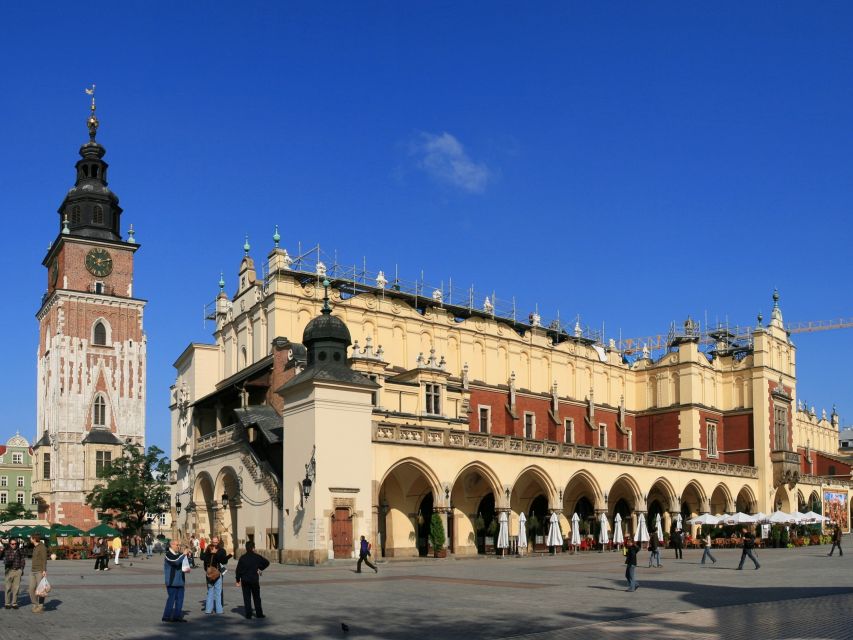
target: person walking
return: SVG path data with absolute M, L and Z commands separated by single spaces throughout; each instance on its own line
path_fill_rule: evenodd
M 122 542 L 121 537 L 117 535 L 111 540 L 110 546 L 115 555 L 114 556 L 114 564 L 118 567 L 120 563 L 119 561 L 122 548 Z
M 703 565 L 706 563 L 706 559 L 710 559 L 716 565 L 716 560 L 711 553 L 712 540 L 711 537 L 710 532 L 708 532 L 705 538 L 705 542 L 703 554 L 700 564 Z
M 19 548 L 19 544 L 17 539 L 11 539 L 6 547 L 3 548 L 0 554 L 4 561 L 5 571 L 5 599 L 4 601 L 5 609 L 19 609 L 18 596 L 20 588 L 21 577 L 24 571 L 26 562 L 26 556 L 23 549 Z
M 244 611 L 245 617 L 250 620 L 253 616 L 252 601 L 254 601 L 254 615 L 258 618 L 264 618 L 260 595 L 260 587 L 259 578 L 270 563 L 267 559 L 255 552 L 255 543 L 249 540 L 245 546 L 247 551 L 238 561 L 235 572 L 236 584 L 242 588 L 244 603 Z
M 164 577 L 167 594 L 167 600 L 162 618 L 162 622 L 187 622 L 183 615 L 183 604 L 185 592 L 185 574 L 183 570 L 185 555 L 179 551 L 179 545 L 177 540 L 172 540 L 164 556 Z
M 146 534 L 144 542 L 146 549 L 146 558 L 151 559 L 153 554 L 154 540 L 153 536 L 150 532 Z
M 371 554 L 371 544 L 364 538 L 366 537 L 362 535 L 360 539 L 360 547 L 356 573 L 361 573 L 361 566 L 363 561 L 368 567 L 373 569 L 375 573 L 378 573 L 378 568 L 368 559 Z
M 625 575 L 628 585 L 627 591 L 630 592 L 636 591 L 639 585 L 635 578 L 635 573 L 637 565 L 637 559 L 638 549 L 633 540 L 629 537 L 625 542 L 625 560 L 626 570 Z
M 835 549 L 837 547 L 839 551 L 839 555 L 843 557 L 843 551 L 841 546 L 842 538 L 842 531 L 840 525 L 836 524 L 834 528 L 832 539 L 832 546 L 828 556 L 832 556 Z
M 737 570 L 742 570 L 746 558 L 749 557 L 753 562 L 755 566 L 755 570 L 757 570 L 761 567 L 753 553 L 754 543 L 754 534 L 746 528 L 743 529 L 742 555 Z
M 670 535 L 670 540 L 672 547 L 675 551 L 675 559 L 683 559 L 683 544 L 682 533 L 675 523 L 672 524 Z
M 47 562 L 47 550 L 39 534 L 35 533 L 30 538 L 33 545 L 33 549 L 31 559 L 31 571 L 29 589 L 29 593 L 32 606 L 32 613 L 44 613 L 44 597 L 40 597 L 36 595 L 36 591 L 38 584 L 42 578 L 47 576 L 46 566 Z
M 207 546 L 202 557 L 206 574 L 207 594 L 204 613 L 209 614 L 215 613 L 222 614 L 224 604 L 222 591 L 223 575 L 228 557 L 223 549 L 219 547 L 219 537 L 213 537 Z
M 648 566 L 650 569 L 653 565 L 657 567 L 662 567 L 661 561 L 660 546 L 658 538 L 658 531 L 656 527 L 650 534 L 649 545 L 649 562 Z

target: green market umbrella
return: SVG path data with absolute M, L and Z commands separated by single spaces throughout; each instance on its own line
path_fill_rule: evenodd
M 119 531 L 111 527 L 103 523 L 89 530 L 87 535 L 97 537 L 111 537 L 120 535 Z
M 58 536 L 67 537 L 65 536 L 76 537 L 86 535 L 86 532 L 70 524 L 64 525 L 58 525 L 53 528 L 54 533 Z
M 30 536 L 35 534 L 39 534 L 43 539 L 49 538 L 51 534 L 51 530 L 43 526 L 38 525 L 30 529 L 30 531 L 25 535 Z
M 10 538 L 27 537 L 31 531 L 31 527 L 16 526 L 8 531 L 6 535 Z

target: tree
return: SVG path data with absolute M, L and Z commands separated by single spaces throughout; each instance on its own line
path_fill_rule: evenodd
M 433 549 L 437 551 L 443 548 L 446 540 L 445 533 L 441 516 L 437 513 L 433 513 L 431 519 L 429 536 Z
M 4 512 L 0 512 L 0 521 L 6 521 L 24 518 L 33 518 L 35 515 L 22 504 L 17 502 L 15 502 L 8 505 Z
M 170 461 L 158 447 L 150 446 L 146 453 L 140 445 L 126 443 L 123 448 L 122 456 L 106 467 L 99 475 L 107 484 L 97 484 L 86 498 L 87 503 L 95 510 L 108 514 L 105 518 L 117 523 L 123 523 L 126 532 L 131 535 L 141 533 L 149 515 L 158 516 L 169 509 L 170 495 L 168 484 Z

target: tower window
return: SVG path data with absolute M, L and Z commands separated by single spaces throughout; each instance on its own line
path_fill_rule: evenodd
M 95 325 L 93 335 L 93 344 L 98 345 L 106 345 L 106 329 L 103 323 L 99 321 Z
M 92 220 L 94 224 L 103 224 L 104 220 L 103 212 L 103 208 L 99 205 L 95 205 L 93 212 L 93 216 Z
M 96 474 L 99 478 L 107 471 L 111 463 L 111 452 L 107 451 L 96 451 Z
M 570 444 L 574 443 L 575 438 L 574 429 L 574 420 L 571 418 L 566 418 L 564 421 L 564 428 L 565 432 L 564 434 L 566 443 Z
M 716 423 L 708 422 L 707 425 L 707 457 L 718 457 L 717 440 L 717 427 Z
M 93 409 L 93 425 L 96 427 L 105 427 L 106 423 L 106 404 L 103 396 L 99 395 L 95 398 Z
M 491 411 L 491 407 L 487 406 L 479 405 L 479 433 L 490 433 Z
M 84 177 L 88 177 L 89 175 L 89 169 L 88 165 L 83 165 L 81 168 L 82 173 Z
M 92 165 L 91 170 L 91 177 L 96 178 L 98 177 L 99 169 L 100 168 L 96 165 Z
M 75 205 L 72 209 L 71 214 L 71 218 L 70 220 L 71 224 L 80 224 L 81 218 L 81 210 L 79 205 Z
M 774 422 L 775 450 L 788 450 L 788 416 L 787 407 L 776 405 L 774 408 Z
M 43 455 L 43 479 L 50 479 L 51 456 L 48 452 Z
M 528 412 L 524 414 L 524 437 L 528 439 L 534 439 L 536 434 L 535 431 L 535 414 Z

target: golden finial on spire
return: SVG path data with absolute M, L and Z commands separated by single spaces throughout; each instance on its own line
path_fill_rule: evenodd
M 99 123 L 95 113 L 96 109 L 95 92 L 96 86 L 93 82 L 91 88 L 85 88 L 84 90 L 86 94 L 91 96 L 92 100 L 90 110 L 90 115 L 87 121 L 88 128 L 89 130 L 90 140 L 94 142 Z

